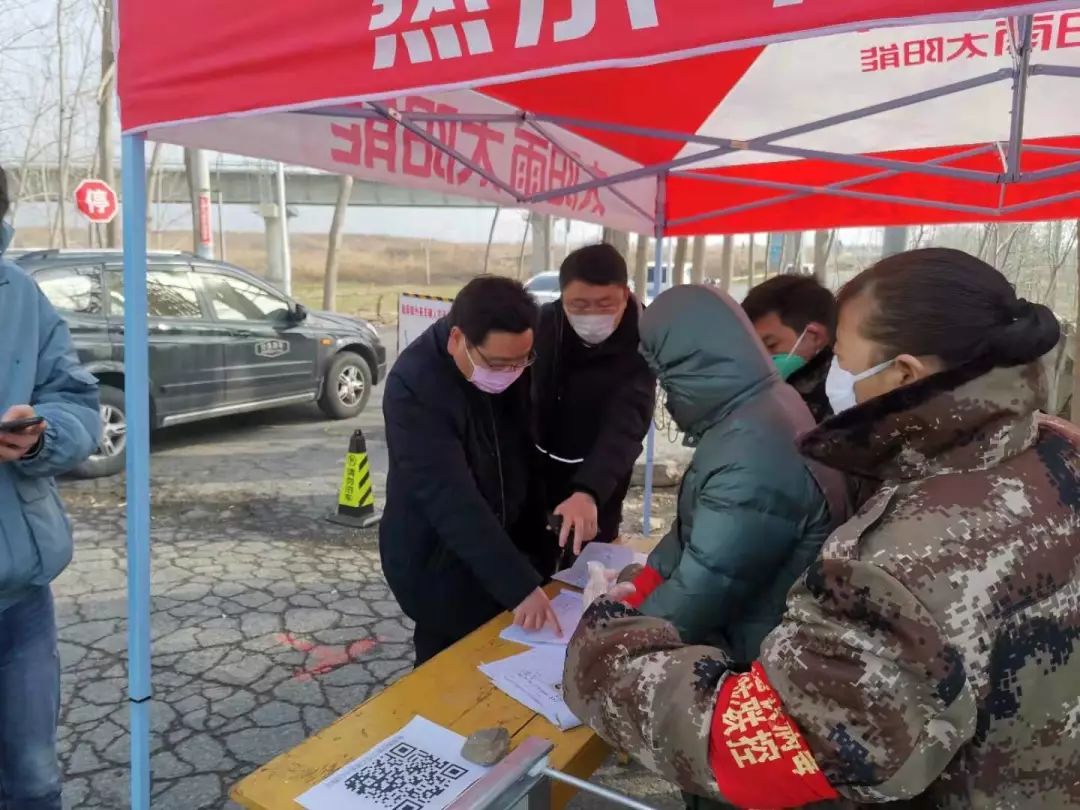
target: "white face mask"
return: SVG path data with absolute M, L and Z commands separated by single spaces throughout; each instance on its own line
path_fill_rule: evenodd
M 853 374 L 840 367 L 838 358 L 834 356 L 826 381 L 826 394 L 834 413 L 838 414 L 858 405 L 855 389 L 856 383 L 874 376 L 883 371 L 895 362 L 895 358 L 879 364 L 859 374 Z
M 608 339 L 616 329 L 616 320 L 619 313 L 603 314 L 575 315 L 570 313 L 566 313 L 567 320 L 580 339 L 590 345 L 599 345 Z

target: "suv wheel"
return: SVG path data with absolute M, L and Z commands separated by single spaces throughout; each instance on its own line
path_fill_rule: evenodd
M 370 396 L 372 384 L 372 372 L 364 358 L 352 352 L 341 352 L 331 362 L 326 375 L 323 393 L 319 401 L 319 406 L 326 415 L 333 419 L 347 419 L 358 415 L 365 407 Z
M 83 478 L 95 478 L 115 475 L 124 469 L 127 425 L 125 412 L 124 391 L 111 386 L 103 385 L 99 388 L 102 435 L 98 448 L 91 457 L 72 472 L 75 476 Z

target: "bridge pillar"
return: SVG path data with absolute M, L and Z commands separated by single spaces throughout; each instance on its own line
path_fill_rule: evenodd
M 275 203 L 265 203 L 259 207 L 259 213 L 263 217 L 265 225 L 265 241 L 267 258 L 266 273 L 266 280 L 279 289 L 284 290 L 286 281 L 285 266 L 283 251 L 283 237 L 284 219 L 282 215 L 281 206 Z

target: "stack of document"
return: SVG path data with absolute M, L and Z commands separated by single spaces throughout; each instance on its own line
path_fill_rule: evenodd
M 544 716 L 548 721 L 562 730 L 577 727 L 580 723 L 563 701 L 562 682 L 567 643 L 579 624 L 583 611 L 582 596 L 574 592 L 562 592 L 552 599 L 552 607 L 559 619 L 563 631 L 560 636 L 550 626 L 538 631 L 528 631 L 514 624 L 500 633 L 503 639 L 531 646 L 531 650 L 493 663 L 480 665 L 479 669 L 492 680 L 495 686 L 514 699 Z
M 564 702 L 562 685 L 566 646 L 558 644 L 541 644 L 526 652 L 492 663 L 480 665 L 479 669 L 503 692 L 523 705 L 537 712 L 561 730 L 566 731 L 582 724 Z
M 554 575 L 554 579 L 583 590 L 588 582 L 588 563 L 592 561 L 599 562 L 607 568 L 620 571 L 627 566 L 635 563 L 644 564 L 647 559 L 646 555 L 635 552 L 630 546 L 594 542 L 586 545 L 572 567 Z

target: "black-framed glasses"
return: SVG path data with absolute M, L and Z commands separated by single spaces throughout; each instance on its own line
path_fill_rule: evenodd
M 478 347 L 472 346 L 487 368 L 493 371 L 500 372 L 504 371 L 511 372 L 523 371 L 528 368 L 536 362 L 537 358 L 535 351 L 531 351 L 529 355 L 525 361 L 521 363 L 506 364 L 494 363 L 488 359 Z

